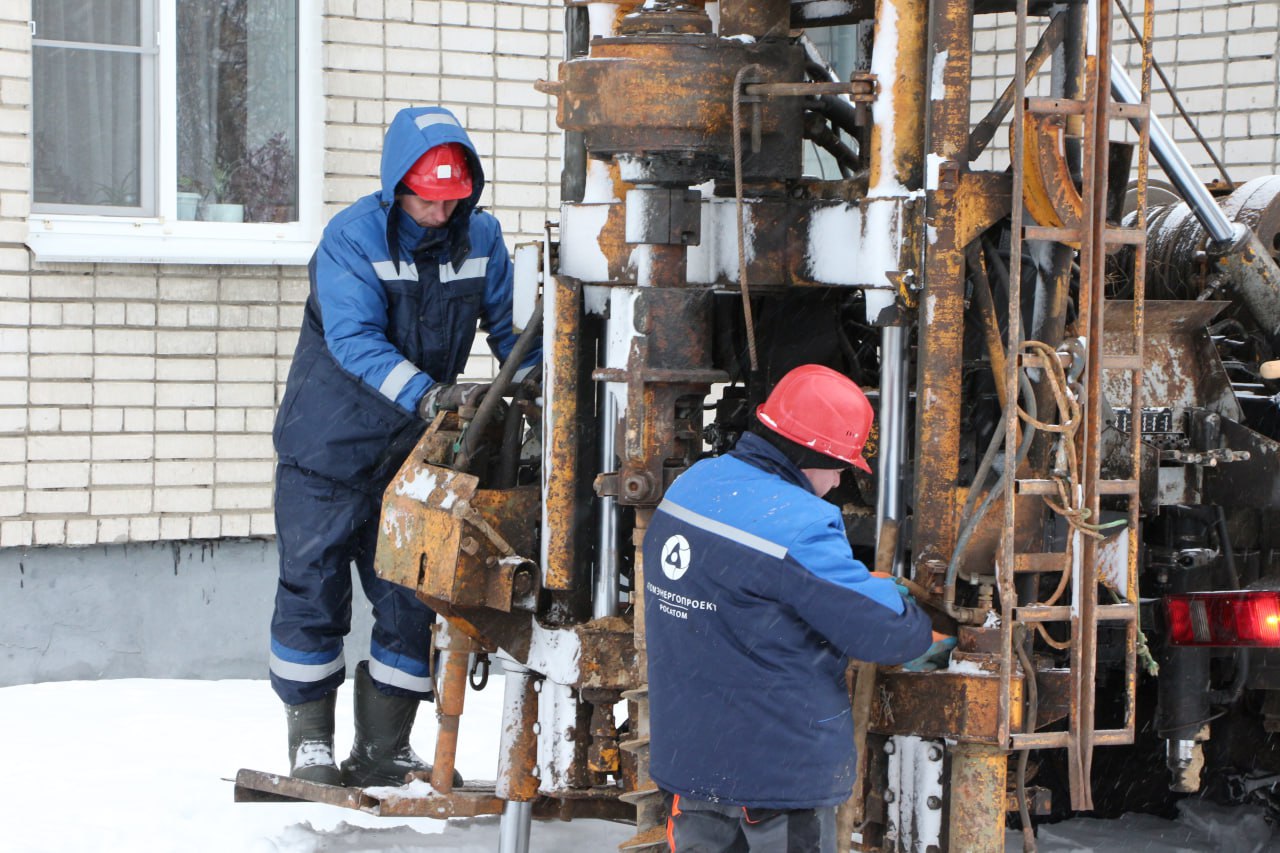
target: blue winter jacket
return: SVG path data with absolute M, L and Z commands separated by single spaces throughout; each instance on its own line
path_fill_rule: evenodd
M 873 577 L 852 555 L 839 509 L 816 496 L 803 473 L 769 442 L 747 432 L 730 454 L 697 463 L 673 482 L 644 536 L 644 591 L 651 718 L 651 776 L 662 789 L 689 797 L 757 808 L 799 809 L 835 805 L 850 796 L 855 762 L 850 700 L 844 675 L 849 657 L 882 664 L 900 664 L 923 654 L 931 643 L 931 622 L 914 602 L 904 601 L 891 581 Z
M 436 107 L 401 109 L 388 128 L 381 159 L 381 189 L 340 212 L 327 226 L 309 267 L 311 290 L 305 306 L 304 320 L 273 433 L 279 460 L 372 493 L 380 493 L 426 427 L 415 414 L 417 403 L 434 382 L 453 382 L 466 364 L 478 324 L 488 332 L 488 344 L 499 360 L 508 356 L 515 341 L 512 325 L 512 268 L 497 219 L 475 208 L 484 184 L 483 167 L 466 132 L 448 110 Z M 395 187 L 416 160 L 432 146 L 460 142 L 468 152 L 473 184 L 472 196 L 461 201 L 449 223 L 438 230 L 419 227 L 395 202 Z M 533 364 L 540 358 L 540 345 L 524 363 Z

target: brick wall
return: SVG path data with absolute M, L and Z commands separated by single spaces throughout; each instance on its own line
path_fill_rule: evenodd
M 272 532 L 270 427 L 298 328 L 306 284 L 301 267 L 33 264 L 23 243 L 30 181 L 31 67 L 28 3 L 0 8 L 0 547 L 267 535 Z M 325 217 L 375 188 L 383 128 L 396 109 L 411 104 L 441 103 L 454 109 L 471 131 L 490 181 L 483 200 L 502 220 L 510 244 L 536 237 L 557 203 L 559 140 L 549 102 L 529 84 L 555 74 L 564 9 L 560 2 L 423 2 L 419 0 L 326 0 L 323 34 Z M 1239 180 L 1278 170 L 1276 2 L 1161 2 L 1156 56 L 1166 62 L 1184 101 Z M 991 99 L 1013 70 L 1008 52 L 976 60 L 977 89 Z M 1012 46 L 1008 15 L 984 17 L 975 38 L 979 53 Z M 492 360 L 475 358 L 470 375 L 491 375 Z M 1197 166 L 1209 161 L 1194 145 L 1183 148 Z M 1156 95 L 1157 110 L 1171 117 L 1166 95 Z M 1174 123 L 1175 138 L 1187 140 L 1190 132 Z
M 1236 183 L 1280 171 L 1280 141 L 1277 137 L 1277 105 L 1280 101 L 1280 5 L 1274 0 L 1227 2 L 1223 0 L 1162 0 L 1156 3 L 1153 55 L 1166 72 L 1181 102 Z M 974 104 L 972 119 L 976 123 L 1013 75 L 1014 19 L 1012 12 L 980 18 L 975 29 Z M 1219 176 L 1209 156 L 1186 123 L 1177 114 L 1170 97 L 1153 74 L 1152 101 L 1155 110 L 1203 181 Z M 1125 64 L 1136 84 L 1140 70 L 1140 61 L 1129 28 L 1117 11 L 1113 32 L 1114 56 Z M 1007 165 L 1007 124 L 991 143 L 991 151 L 978 164 L 985 169 Z M 1047 94 L 1048 64 L 1030 88 L 1037 94 Z M 1126 0 L 1136 23 L 1141 27 L 1141 0 Z M 1029 38 L 1031 48 L 1043 21 L 1037 21 Z M 1164 179 L 1157 166 L 1152 165 L 1152 179 Z
M 271 491 L 273 465 L 270 429 L 294 345 L 307 286 L 304 267 L 36 264 L 23 244 L 30 186 L 31 64 L 27 4 L 10 4 L 0 11 L 0 547 L 259 536 L 272 534 Z M 454 109 L 472 134 L 490 181 L 482 200 L 502 221 L 509 245 L 540 236 L 544 221 L 558 205 L 559 147 L 547 99 L 530 82 L 554 75 L 563 10 L 558 2 L 418 2 L 414 0 L 327 0 L 323 30 L 325 219 L 376 187 L 382 135 L 389 118 L 403 106 L 439 103 Z M 492 358 L 472 358 L 469 376 L 492 376 Z

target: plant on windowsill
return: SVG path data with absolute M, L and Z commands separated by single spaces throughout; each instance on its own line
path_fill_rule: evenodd
M 94 202 L 113 207 L 136 207 L 139 203 L 136 181 L 136 170 L 132 170 L 113 184 L 100 182 L 94 184 L 95 197 Z
M 204 186 L 195 177 L 184 175 L 179 178 L 177 186 L 177 219 L 182 220 L 197 220 L 199 213 L 199 208 L 206 192 Z

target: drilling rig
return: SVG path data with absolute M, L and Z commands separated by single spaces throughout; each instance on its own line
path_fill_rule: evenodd
M 931 673 L 852 667 L 849 685 L 858 728 L 859 775 L 842 819 L 858 850 L 1003 851 L 1007 822 L 1029 829 L 1033 818 L 1138 807 L 1121 768 L 1140 773 L 1151 802 L 1203 789 L 1236 803 L 1265 794 L 1280 758 L 1264 734 L 1280 728 L 1280 525 L 1280 387 L 1280 177 L 1205 188 L 1150 110 L 1154 2 L 1134 16 L 1108 1 L 730 0 L 649 3 L 566 3 L 566 59 L 540 90 L 554 97 L 564 141 L 562 207 L 542 241 L 517 248 L 517 321 L 524 346 L 542 335 L 542 374 L 516 383 L 514 353 L 479 409 L 438 417 L 385 493 L 377 569 L 436 609 L 438 742 L 432 775 L 390 792 L 347 790 L 242 770 L 236 796 L 305 798 L 389 814 L 443 817 L 502 813 L 502 851 L 528 850 L 530 816 L 634 819 L 637 833 L 622 850 L 666 850 L 663 797 L 650 780 L 641 541 L 665 489 L 695 460 L 730 449 L 776 380 L 799 363 L 830 365 L 866 389 L 877 410 L 877 434 L 866 450 L 874 475 L 849 474 L 836 492 L 855 556 L 910 581 L 940 629 L 959 637 L 949 668 Z M 497 782 L 454 789 L 451 771 L 467 686 L 495 658 L 506 682 Z M 1013 14 L 1012 74 L 993 103 L 973 97 L 975 26 L 992 13 Z M 853 67 L 838 72 L 823 51 L 835 27 L 853 48 Z M 1159 162 L 1173 192 L 1148 197 L 1148 152 Z M 1121 10 L 1134 32 L 1124 43 L 1134 76 L 1112 54 Z M 1007 140 L 1007 166 L 981 168 L 995 139 Z

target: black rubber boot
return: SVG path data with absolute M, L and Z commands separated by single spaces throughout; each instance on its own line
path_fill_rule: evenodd
M 338 694 L 334 691 L 319 700 L 296 705 L 285 705 L 288 727 L 288 740 L 291 777 L 327 784 L 341 785 L 341 775 L 334 759 L 333 750 L 336 699 Z
M 411 748 L 409 740 L 420 700 L 407 697 L 384 694 L 377 688 L 367 670 L 367 662 L 361 662 L 356 669 L 354 702 L 355 716 L 355 737 L 350 757 L 341 764 L 342 783 L 349 787 L 399 786 L 405 783 L 406 774 L 416 771 L 429 773 L 432 767 L 420 759 Z

